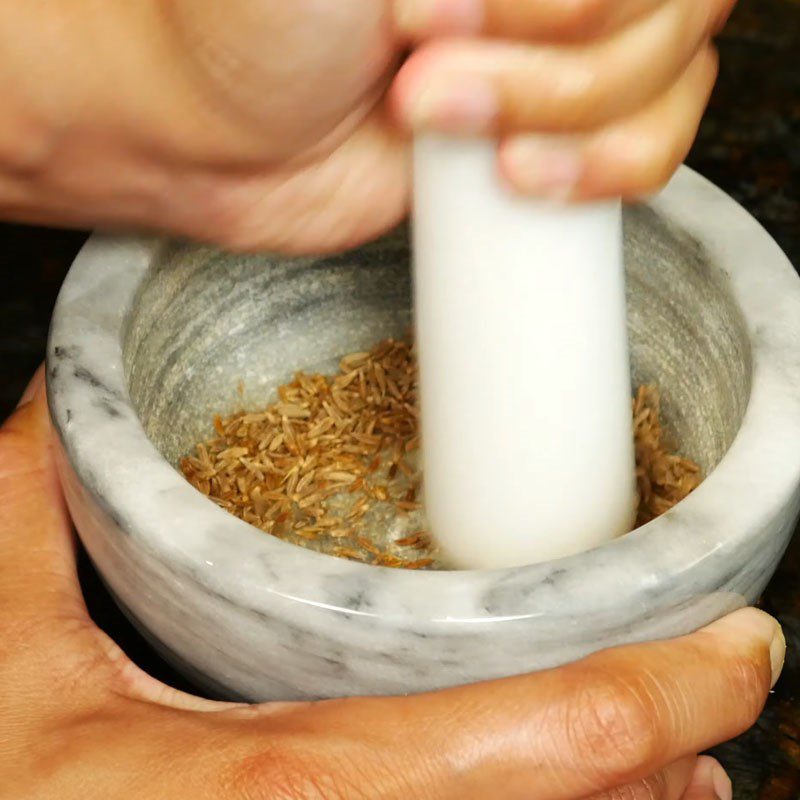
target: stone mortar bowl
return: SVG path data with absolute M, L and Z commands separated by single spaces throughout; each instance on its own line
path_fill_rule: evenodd
M 666 420 L 683 453 L 699 461 L 708 477 L 700 488 L 674 510 L 632 534 L 583 555 L 529 567 L 496 571 L 408 572 L 344 561 L 282 542 L 229 515 L 186 483 L 174 467 L 179 457 L 210 432 L 213 413 L 240 405 L 236 385 L 244 381 L 246 406 L 259 406 L 297 369 L 331 369 L 339 356 L 405 330 L 410 320 L 409 246 L 400 233 L 352 253 L 320 260 L 236 256 L 164 240 L 96 237 L 87 244 L 66 280 L 55 311 L 48 352 L 49 402 L 58 437 L 60 469 L 69 507 L 88 552 L 121 606 L 159 650 L 192 679 L 216 695 L 252 700 L 414 692 L 555 666 L 608 646 L 687 633 L 738 607 L 756 601 L 788 545 L 800 507 L 800 281 L 779 248 L 745 211 L 706 181 L 685 168 L 657 199 L 627 211 L 626 232 L 633 381 L 659 383 Z

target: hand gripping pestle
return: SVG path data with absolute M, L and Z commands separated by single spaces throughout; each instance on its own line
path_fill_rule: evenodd
M 425 507 L 431 529 L 446 561 L 458 568 L 503 568 L 533 563 L 582 552 L 631 530 L 636 498 L 620 201 L 568 207 L 517 197 L 503 186 L 496 171 L 495 145 L 488 141 L 424 135 L 414 142 L 414 256 L 415 320 L 420 376 Z

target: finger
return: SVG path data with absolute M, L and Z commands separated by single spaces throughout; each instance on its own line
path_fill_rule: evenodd
M 295 168 L 249 175 L 245 177 L 215 174 L 174 178 L 163 219 L 169 220 L 165 227 L 196 239 L 212 242 L 229 250 L 244 251 L 270 250 L 288 254 L 310 254 L 348 249 L 381 235 L 398 224 L 409 209 L 410 177 L 407 142 L 386 119 L 383 109 L 377 109 L 349 138 L 327 157 Z
M 587 135 L 579 137 L 523 135 L 509 137 L 500 144 L 498 156 L 501 174 L 519 192 L 531 196 L 582 201 L 610 197 L 637 198 L 654 192 L 664 186 L 687 155 L 695 138 L 718 72 L 718 60 L 715 48 L 709 45 L 698 54 L 678 82 L 650 106 L 637 114 Z
M 710 36 L 713 18 L 707 3 L 694 0 L 674 0 L 609 40 L 582 48 L 564 48 L 474 40 L 443 40 L 424 45 L 411 56 L 397 76 L 390 95 L 391 107 L 401 123 L 412 128 L 468 135 L 525 132 L 571 132 L 592 130 L 642 109 L 674 84 Z
M 453 691 L 469 703 L 472 718 L 487 730 L 486 750 L 481 755 L 508 770 L 509 760 L 527 778 L 530 796 L 555 799 L 581 796 L 638 781 L 671 763 L 738 735 L 754 723 L 782 666 L 786 646 L 776 621 L 758 611 L 748 608 L 714 624 L 696 634 L 670 642 L 621 648 L 601 653 L 569 667 L 529 678 L 495 684 L 498 694 L 489 700 L 465 689 Z M 468 720 L 461 719 L 466 737 L 478 735 Z M 493 770 L 481 763 L 481 779 L 488 778 Z
M 186 710 L 217 711 L 240 705 L 210 702 L 172 689 L 151 678 L 134 665 L 114 642 L 92 624 L 81 595 L 75 559 L 74 540 L 56 476 L 51 449 L 51 429 L 46 401 L 44 368 L 40 368 L 26 389 L 15 412 L 0 429 L 0 610 L 0 653 L 4 644 L 16 648 L 41 644 L 38 633 L 48 637 L 47 642 L 57 653 L 39 647 L 26 664 L 48 665 L 41 673 L 51 689 L 54 676 L 70 679 L 69 670 L 74 667 L 82 668 L 86 663 L 99 667 L 95 652 L 104 655 L 105 677 L 113 676 L 116 691 L 135 699 Z M 92 684 L 90 691 L 97 693 L 104 687 Z M 75 654 L 66 645 L 67 639 L 75 645 Z M 99 668 L 93 676 L 100 682 Z
M 698 760 L 689 785 L 681 800 L 732 800 L 733 792 L 731 780 L 721 765 L 713 758 L 706 756 L 702 756 Z
M 760 611 L 746 608 L 692 635 L 671 641 L 608 650 L 566 667 L 531 675 L 411 697 L 328 702 L 305 708 L 295 719 L 296 731 L 328 731 L 336 743 L 336 757 L 329 763 L 324 757 L 313 761 L 322 786 L 329 775 L 345 780 L 354 774 L 374 776 L 376 787 L 387 781 L 404 790 L 396 796 L 424 796 L 430 800 L 455 797 L 474 798 L 491 797 L 501 785 L 505 797 L 544 800 L 571 800 L 640 781 L 673 763 L 741 733 L 754 722 L 783 663 L 785 644 L 777 622 Z M 281 720 L 291 730 L 293 711 Z M 267 772 L 271 763 L 265 760 L 261 768 Z
M 43 374 L 40 369 L 17 409 L 0 429 L 0 609 L 0 641 L 9 627 L 31 621 L 40 622 L 53 617 L 85 617 L 86 611 L 80 593 L 76 568 L 73 538 L 55 470 L 50 444 L 51 432 L 45 397 Z
M 689 784 L 697 761 L 696 757 L 692 756 L 680 760 L 669 765 L 659 772 L 641 780 L 594 795 L 587 800 L 683 800 L 685 790 Z
M 640 18 L 668 0 L 540 0 L 524 2 L 517 0 L 396 0 L 394 7 L 395 26 L 400 33 L 412 40 L 419 41 L 433 36 L 482 34 L 510 39 L 561 42 L 587 41 L 605 36 Z

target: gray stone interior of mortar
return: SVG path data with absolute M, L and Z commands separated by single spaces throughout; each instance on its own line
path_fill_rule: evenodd
M 383 338 L 404 335 L 411 322 L 411 285 L 407 237 L 400 232 L 357 251 L 323 259 L 285 259 L 224 254 L 205 248 L 176 243 L 165 250 L 149 272 L 130 311 L 124 335 L 124 358 L 132 401 L 152 442 L 171 464 L 213 433 L 212 416 L 244 408 L 256 409 L 273 400 L 275 388 L 299 370 L 334 373 L 341 354 L 366 349 Z M 661 389 L 664 420 L 681 453 L 698 461 L 706 474 L 718 463 L 736 435 L 749 399 L 751 364 L 748 336 L 736 305 L 726 287 L 726 276 L 690 237 L 669 227 L 646 206 L 628 209 L 625 224 L 629 330 L 632 356 L 632 384 L 655 383 Z M 532 262 L 531 269 L 549 270 L 550 265 Z

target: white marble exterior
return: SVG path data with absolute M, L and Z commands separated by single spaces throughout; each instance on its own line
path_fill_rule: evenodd
M 150 443 L 131 404 L 122 356 L 122 331 L 142 278 L 165 243 L 154 239 L 94 237 L 80 254 L 63 287 L 53 319 L 47 359 L 49 402 L 59 441 L 60 468 L 70 510 L 87 549 L 116 597 L 150 638 L 192 677 L 223 695 L 255 700 L 414 692 L 554 666 L 611 645 L 685 633 L 759 597 L 786 547 L 800 510 L 800 280 L 773 240 L 743 209 L 703 179 L 685 168 L 650 206 L 657 214 L 694 237 L 726 274 L 743 316 L 752 354 L 752 390 L 743 423 L 729 451 L 701 487 L 677 508 L 639 531 L 592 552 L 548 564 L 490 572 L 408 572 L 371 567 L 316 554 L 275 540 L 223 512 L 186 483 Z

